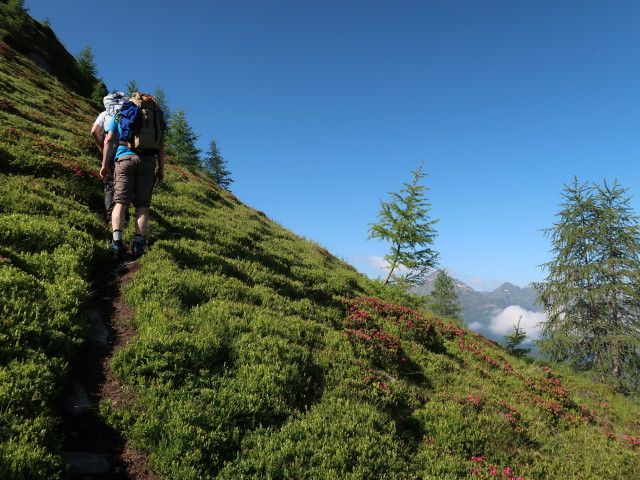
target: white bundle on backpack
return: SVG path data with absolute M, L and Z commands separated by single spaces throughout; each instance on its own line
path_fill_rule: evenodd
M 106 111 L 109 116 L 113 117 L 122 106 L 128 99 L 123 92 L 113 92 L 103 97 L 103 103 Z

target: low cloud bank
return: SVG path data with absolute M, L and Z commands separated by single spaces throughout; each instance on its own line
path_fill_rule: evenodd
M 546 321 L 546 315 L 541 312 L 533 312 L 516 305 L 512 305 L 499 312 L 490 319 L 490 323 L 488 329 L 492 332 L 499 335 L 506 335 L 512 333 L 514 328 L 520 318 L 520 327 L 527 333 L 527 337 L 526 341 L 532 341 L 540 338 L 541 327 L 539 324 Z

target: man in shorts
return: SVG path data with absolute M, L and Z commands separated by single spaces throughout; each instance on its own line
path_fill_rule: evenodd
M 164 140 L 160 142 L 160 147 L 157 152 L 149 152 L 137 151 L 119 139 L 122 132 L 122 125 L 112 119 L 106 130 L 105 145 L 100 175 L 104 180 L 113 174 L 114 182 L 114 206 L 112 214 L 112 230 L 113 234 L 112 247 L 114 258 L 120 260 L 124 258 L 125 248 L 122 239 L 122 232 L 125 220 L 125 213 L 132 202 L 136 209 L 135 228 L 136 232 L 132 248 L 132 253 L 135 258 L 143 253 L 145 242 L 144 237 L 149 223 L 149 210 L 154 185 L 163 181 L 164 177 Z M 109 159 L 116 147 L 115 160 L 115 168 L 112 173 Z
M 114 92 L 104 97 L 103 102 L 105 110 L 101 112 L 93 124 L 91 130 L 91 134 L 101 151 L 103 151 L 104 145 L 104 137 L 103 133 L 113 117 L 124 103 L 128 99 L 123 92 Z M 107 223 L 111 223 L 111 218 L 113 207 L 113 197 L 114 187 L 113 176 L 104 180 L 105 207 Z M 110 165 L 113 174 L 113 158 L 111 158 Z

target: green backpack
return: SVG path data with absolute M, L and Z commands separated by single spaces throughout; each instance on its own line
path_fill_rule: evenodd
M 135 91 L 131 96 L 129 100 L 139 108 L 140 112 L 138 117 L 133 126 L 132 134 L 127 145 L 134 150 L 153 151 L 158 151 L 166 130 L 166 125 L 163 114 L 154 97 L 144 94 Z

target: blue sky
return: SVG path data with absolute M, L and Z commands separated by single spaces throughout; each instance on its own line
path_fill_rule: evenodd
M 539 230 L 553 226 L 564 182 L 617 180 L 635 196 L 640 185 L 638 130 L 640 115 L 640 3 L 636 1 L 550 0 L 348 1 L 325 0 L 156 1 L 101 2 L 25 0 L 30 14 L 39 21 L 48 18 L 58 37 L 74 55 L 90 44 L 100 74 L 110 90 L 123 88 L 134 78 L 144 92 L 162 86 L 172 109 L 183 108 L 205 151 L 210 140 L 216 139 L 234 179 L 231 189 L 240 199 L 301 236 L 313 240 L 373 278 L 383 274 L 373 266 L 387 253 L 388 245 L 367 239 L 369 223 L 376 221 L 380 200 L 389 201 L 388 191 L 398 192 L 423 160 L 432 218 L 439 219 L 434 247 L 440 254 L 440 265 L 477 290 L 491 290 L 506 280 L 521 286 L 546 277 L 539 265 L 550 260 L 550 243 Z M 634 196 L 631 204 L 638 214 L 640 204 Z

